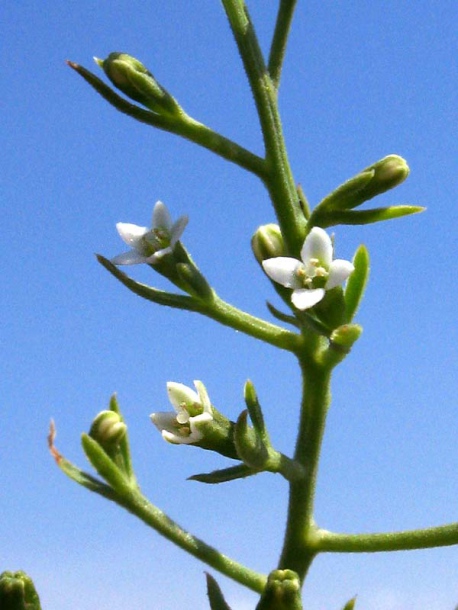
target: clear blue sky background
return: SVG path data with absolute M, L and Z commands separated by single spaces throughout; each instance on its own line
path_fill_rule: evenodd
M 262 141 L 245 77 L 220 3 L 215 0 L 34 2 L 5 2 L 0 10 L 3 48 L 1 179 L 3 238 L 1 304 L 0 569 L 25 569 L 35 578 L 45 610 L 113 610 L 137 607 L 207 609 L 202 564 L 189 558 L 128 514 L 68 481 L 47 454 L 46 437 L 49 420 L 54 416 L 58 431 L 57 445 L 68 458 L 86 467 L 78 439 L 115 390 L 128 423 L 138 477 L 146 494 L 184 526 L 237 559 L 264 573 L 275 567 L 283 533 L 287 485 L 278 477 L 267 475 L 216 487 L 185 481 L 192 474 L 224 466 L 220 456 L 165 444 L 148 420 L 150 412 L 168 409 L 165 381 L 204 380 L 214 404 L 233 419 L 243 409 L 242 388 L 247 377 L 255 382 L 276 447 L 290 453 L 298 415 L 299 375 L 293 358 L 196 315 L 163 309 L 136 298 L 99 266 L 92 254 L 115 255 L 124 249 L 114 227 L 118 221 L 148 224 L 155 200 L 162 199 L 174 214 L 191 217 L 183 241 L 222 297 L 252 313 L 269 317 L 264 301 L 276 297 L 251 255 L 249 239 L 258 225 L 275 220 L 265 192 L 256 179 L 205 151 L 118 114 L 63 63 L 68 58 L 93 68 L 92 57 L 122 50 L 140 58 L 192 116 L 261 154 Z M 372 277 L 358 319 L 365 331 L 352 353 L 336 373 L 317 496 L 318 525 L 336 531 L 380 531 L 428 526 L 458 521 L 457 284 L 457 3 L 453 1 L 336 2 L 312 0 L 299 2 L 281 86 L 281 107 L 293 171 L 313 204 L 360 169 L 391 152 L 405 156 L 412 170 L 407 182 L 378 200 L 381 204 L 408 203 L 429 207 L 425 214 L 369 227 L 337 229 L 337 256 L 348 259 L 363 241 L 372 256 Z M 337 610 L 356 593 L 360 610 L 450 610 L 458 601 L 458 547 L 426 551 L 366 556 L 321 556 L 313 566 L 304 592 L 307 610 Z M 276 1 L 254 0 L 248 4 L 265 49 L 272 30 Z M 218 578 L 234 610 L 253 609 L 256 597 L 222 577 Z M 149 269 L 134 268 L 134 277 L 156 283 Z

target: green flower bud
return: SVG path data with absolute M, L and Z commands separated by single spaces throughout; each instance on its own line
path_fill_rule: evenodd
M 357 324 L 344 324 L 333 331 L 330 337 L 331 344 L 336 348 L 344 352 L 348 352 L 360 336 L 362 333 L 362 327 Z
M 103 410 L 95 418 L 90 429 L 89 436 L 95 440 L 105 449 L 110 449 L 117 446 L 127 433 L 127 427 L 118 413 L 110 410 Z
M 107 76 L 114 85 L 129 97 L 157 113 L 175 116 L 182 114 L 182 110 L 177 102 L 157 81 L 142 63 L 133 57 L 125 53 L 113 52 L 105 60 L 95 59 L 96 63 L 102 68 Z
M 246 410 L 240 414 L 235 427 L 234 439 L 238 457 L 249 467 L 256 470 L 263 470 L 268 466 L 269 458 L 269 454 L 268 449 L 261 438 L 258 432 L 253 428 L 248 425 L 248 411 Z
M 21 571 L 14 572 L 6 571 L 0 574 L 0 608 L 3 610 L 41 610 L 40 601 L 32 580 L 25 572 Z
M 301 593 L 301 587 L 300 580 L 296 572 L 289 570 L 275 570 L 269 574 L 266 586 L 256 610 L 302 610 Z
M 350 210 L 379 195 L 401 184 L 407 177 L 410 171 L 406 162 L 402 157 L 395 155 L 389 155 L 361 171 L 355 176 L 340 186 L 320 202 L 312 216 L 329 213 L 332 211 L 337 211 Z
M 214 297 L 214 292 L 201 272 L 193 264 L 183 263 L 179 263 L 175 266 L 180 279 L 185 283 L 185 288 L 194 296 L 205 301 L 212 301 Z
M 260 263 L 267 259 L 285 256 L 285 249 L 282 235 L 279 226 L 275 224 L 268 224 L 260 227 L 257 230 L 254 234 L 251 241 L 252 249 L 256 259 Z

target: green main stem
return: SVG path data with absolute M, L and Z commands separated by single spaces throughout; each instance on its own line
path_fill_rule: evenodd
M 317 552 L 317 529 L 313 518 L 315 493 L 321 447 L 325 426 L 327 413 L 330 402 L 330 380 L 331 370 L 320 365 L 312 365 L 308 360 L 307 363 L 301 362 L 303 381 L 303 394 L 301 410 L 301 417 L 294 459 L 304 467 L 305 476 L 298 480 L 291 482 L 287 523 L 284 544 L 279 563 L 279 569 L 291 569 L 296 571 L 302 582 Z

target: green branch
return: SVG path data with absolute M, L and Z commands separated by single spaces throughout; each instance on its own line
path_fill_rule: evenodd
M 264 182 L 272 200 L 285 243 L 290 254 L 297 256 L 305 238 L 306 221 L 300 206 L 286 151 L 277 100 L 277 90 L 269 74 L 252 24 L 245 3 L 241 0 L 222 0 L 247 76 L 253 95 L 259 118 L 266 151 L 267 173 Z
M 269 56 L 268 65 L 269 74 L 277 90 L 279 85 L 286 48 L 291 25 L 297 0 L 281 0 L 277 18 Z
M 453 524 L 422 529 L 383 533 L 355 534 L 344 534 L 334 533 L 321 529 L 316 532 L 316 547 L 319 552 L 351 553 L 382 552 L 427 549 L 458 544 L 458 522 Z
M 107 101 L 119 111 L 143 123 L 182 137 L 202 147 L 264 179 L 266 172 L 266 165 L 263 159 L 190 117 L 183 112 L 177 117 L 150 111 L 133 104 L 118 94 L 90 71 L 76 63 L 68 61 L 68 65 L 73 69 Z
M 98 254 L 97 259 L 108 271 L 130 290 L 141 297 L 158 304 L 189 311 L 197 312 L 241 332 L 287 351 L 295 352 L 300 350 L 302 343 L 302 337 L 298 334 L 268 322 L 232 306 L 214 294 L 210 303 L 188 296 L 175 294 L 159 290 L 134 280 L 121 271 L 107 259 Z
M 259 593 L 263 591 L 266 581 L 266 577 L 254 571 L 231 559 L 203 541 L 189 533 L 148 500 L 140 491 L 139 487 L 123 474 L 98 443 L 87 435 L 82 435 L 83 447 L 90 462 L 109 484 L 107 485 L 81 470 L 63 457 L 54 446 L 55 430 L 52 424 L 48 440 L 50 451 L 60 469 L 71 479 L 88 489 L 114 502 L 127 510 L 163 536 L 185 551 L 237 582 Z

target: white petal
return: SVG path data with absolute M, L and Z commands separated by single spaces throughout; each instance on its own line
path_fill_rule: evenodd
M 116 224 L 116 227 L 120 236 L 126 244 L 133 248 L 137 247 L 141 239 L 145 234 L 149 232 L 149 229 L 133 224 L 120 222 Z
M 172 251 L 172 248 L 169 246 L 165 247 L 167 248 L 163 248 L 155 252 L 150 256 L 146 258 L 146 262 L 150 264 L 154 264 L 161 258 Z
M 297 309 L 302 310 L 308 309 L 312 307 L 322 300 L 325 294 L 325 290 L 321 288 L 315 289 L 302 289 L 294 290 L 291 297 L 291 300 L 293 304 Z
M 112 264 L 117 265 L 128 265 L 139 264 L 148 262 L 148 259 L 136 250 L 130 250 L 130 251 L 120 254 L 111 259 Z
M 188 223 L 188 216 L 182 216 L 174 223 L 171 229 L 170 236 L 170 243 L 172 247 L 180 238 L 184 231 L 184 230 Z
M 191 444 L 197 442 L 203 438 L 203 434 L 199 431 L 195 431 L 188 436 L 181 436 L 165 430 L 162 430 L 162 437 L 168 442 L 174 444 L 186 444 L 184 445 Z
M 155 205 L 153 212 L 153 216 L 152 223 L 153 229 L 165 229 L 170 234 L 172 227 L 172 220 L 169 212 L 166 206 L 161 201 L 157 201 Z
M 302 285 L 297 275 L 298 271 L 303 268 L 303 264 L 296 259 L 288 257 L 277 257 L 264 260 L 262 264 L 264 270 L 269 277 L 276 282 L 288 288 L 300 288 Z
M 354 270 L 354 266 L 351 262 L 341 259 L 337 259 L 332 262 L 329 270 L 329 274 L 328 279 L 325 286 L 326 290 L 329 290 L 344 283 L 349 276 Z
M 301 257 L 306 267 L 311 259 L 318 259 L 327 270 L 331 264 L 333 251 L 331 239 L 327 233 L 321 228 L 317 227 L 313 227 L 305 240 L 301 250 Z
M 175 424 L 176 420 L 175 414 L 172 412 L 160 412 L 156 413 L 151 413 L 150 418 L 156 427 L 161 431 L 165 429 L 169 430 L 173 430 L 173 425 Z
M 181 411 L 183 403 L 187 405 L 200 404 L 199 396 L 196 392 L 184 384 L 172 382 L 167 382 L 167 388 L 169 399 L 172 404 L 177 412 Z
M 195 380 L 194 383 L 199 396 L 199 401 L 203 408 L 203 414 L 210 414 L 212 417 L 212 412 L 211 403 L 206 389 L 203 383 L 199 380 Z

